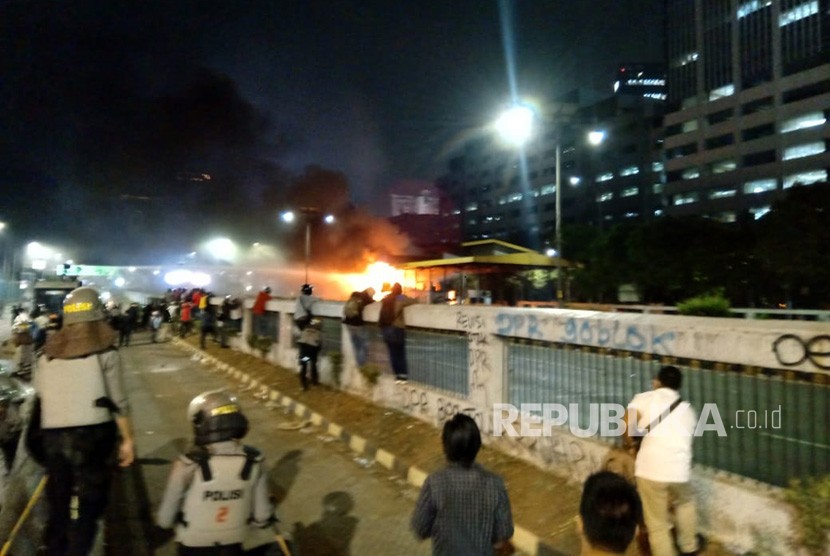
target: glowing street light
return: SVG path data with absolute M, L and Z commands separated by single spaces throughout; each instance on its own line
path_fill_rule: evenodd
M 206 245 L 208 251 L 216 260 L 233 261 L 237 253 L 237 248 L 233 241 L 227 238 L 222 237 L 209 240 Z
M 531 138 L 533 127 L 534 113 L 532 109 L 526 105 L 522 104 L 516 104 L 503 112 L 495 122 L 495 128 L 501 137 L 510 143 L 518 147 L 522 146 Z
M 320 209 L 316 207 L 301 207 L 298 212 L 303 215 L 305 219 L 305 283 L 308 283 L 308 270 L 310 257 L 311 241 L 311 225 L 314 218 L 320 215 Z M 285 211 L 280 216 L 283 221 L 290 224 L 294 222 L 298 215 L 292 211 Z M 335 217 L 329 213 L 323 216 L 322 221 L 327 224 L 331 224 L 335 222 Z
M 591 145 L 596 146 L 600 145 L 604 141 L 606 137 L 606 132 L 602 130 L 593 130 L 588 133 L 588 140 Z

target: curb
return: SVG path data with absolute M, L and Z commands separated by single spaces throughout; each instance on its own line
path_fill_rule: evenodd
M 364 457 L 406 478 L 407 483 L 416 488 L 420 488 L 428 476 L 427 472 L 414 465 L 408 465 L 397 456 L 374 444 L 361 436 L 351 433 L 341 425 L 330 421 L 321 414 L 313 411 L 305 405 L 276 389 L 263 385 L 245 373 L 207 354 L 200 349 L 181 341 L 177 338 L 173 338 L 173 344 L 200 357 L 201 363 L 208 363 L 242 384 L 247 386 L 246 390 L 259 389 L 260 396 L 282 407 L 286 413 L 291 413 L 300 418 L 309 420 L 313 424 L 320 427 L 328 435 L 346 444 L 356 455 Z M 533 556 L 556 556 L 562 554 L 527 529 L 514 523 L 514 534 L 511 541 L 516 548 Z

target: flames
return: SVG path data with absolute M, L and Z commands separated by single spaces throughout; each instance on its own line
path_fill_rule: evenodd
M 345 297 L 353 291 L 360 291 L 370 287 L 374 288 L 376 301 L 381 299 L 392 284 L 398 281 L 405 289 L 412 289 L 416 287 L 414 276 L 407 277 L 405 271 L 396 268 L 382 261 L 376 261 L 368 264 L 364 272 L 360 273 L 339 273 L 334 275 L 335 281 L 342 289 Z

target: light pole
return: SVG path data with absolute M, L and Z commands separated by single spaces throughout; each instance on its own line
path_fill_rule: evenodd
M 308 272 L 311 248 L 311 229 L 312 219 L 320 214 L 320 209 L 317 207 L 301 207 L 297 211 L 304 216 L 305 224 L 305 247 L 304 251 L 305 275 L 304 283 L 308 284 Z M 296 216 L 294 212 L 289 210 L 282 213 L 281 217 L 284 222 L 291 223 L 295 220 Z M 330 214 L 326 214 L 322 219 L 324 223 L 329 224 L 335 222 L 335 217 Z

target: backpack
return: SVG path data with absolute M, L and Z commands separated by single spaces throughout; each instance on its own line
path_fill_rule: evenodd
M 353 292 L 344 306 L 343 314 L 344 318 L 348 320 L 355 319 L 360 317 L 362 308 L 360 294 L 357 292 Z
M 395 307 L 395 300 L 394 296 L 389 298 L 384 298 L 381 302 L 381 307 L 378 319 L 378 324 L 381 326 L 392 326 L 396 318 Z

